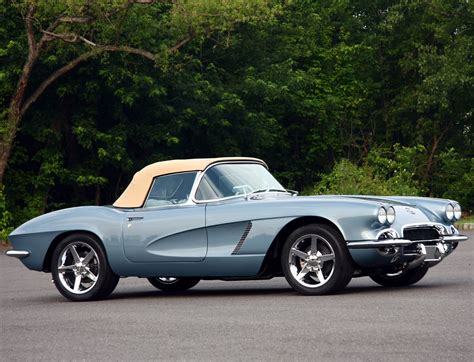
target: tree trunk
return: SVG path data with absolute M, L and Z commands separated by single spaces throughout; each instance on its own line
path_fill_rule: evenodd
M 0 140 L 0 185 L 3 185 L 3 181 L 6 169 L 11 152 L 14 140 L 18 126 L 21 120 L 21 114 L 11 108 L 7 117 L 5 130 Z
M 23 114 L 22 105 L 25 94 L 33 68 L 38 59 L 39 55 L 38 47 L 34 37 L 33 26 L 33 15 L 36 10 L 36 4 L 31 4 L 25 19 L 25 24 L 28 40 L 28 55 L 27 60 L 24 65 L 22 71 L 16 90 L 11 99 L 9 112 L 6 121 L 5 130 L 0 139 L 0 185 L 3 185 L 3 180 L 15 137 Z

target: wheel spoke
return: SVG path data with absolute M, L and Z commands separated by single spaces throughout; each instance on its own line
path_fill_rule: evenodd
M 74 244 L 69 247 L 69 250 L 73 257 L 75 263 L 79 263 L 80 262 L 80 258 L 77 252 L 76 247 Z
M 90 251 L 83 259 L 82 261 L 83 265 L 85 265 L 89 264 L 92 259 L 93 258 L 95 254 L 94 251 Z
M 307 267 L 307 265 L 304 265 L 304 266 L 296 276 L 296 279 L 301 280 L 308 274 L 309 270 Z
M 68 266 L 63 265 L 58 268 L 58 272 L 63 273 L 67 271 L 71 271 L 74 267 L 74 265 L 66 265 Z
M 76 275 L 74 284 L 74 288 L 73 289 L 75 293 L 76 291 L 76 293 L 80 291 L 80 285 L 82 280 L 82 276 L 80 275 Z
M 325 280 L 325 278 L 321 269 L 320 268 L 317 272 L 317 276 L 319 280 L 320 283 L 323 283 Z
M 93 274 L 91 270 L 87 267 L 85 267 L 85 268 L 87 272 L 87 277 L 91 280 L 95 282 L 97 280 L 97 276 Z
M 319 255 L 319 259 L 321 263 L 328 262 L 326 261 L 331 261 L 335 259 L 335 255 L 333 254 L 324 254 L 320 256 Z
M 317 236 L 313 235 L 311 237 L 311 254 L 317 254 L 318 251 L 317 246 L 318 242 L 317 240 Z
M 300 259 L 307 260 L 308 258 L 308 254 L 302 251 L 295 248 L 292 248 L 291 251 L 294 255 L 298 256 Z

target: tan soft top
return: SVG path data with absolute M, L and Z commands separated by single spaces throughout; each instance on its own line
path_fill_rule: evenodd
M 113 205 L 114 207 L 129 208 L 137 208 L 143 205 L 154 178 L 158 176 L 180 172 L 195 171 L 202 171 L 210 165 L 219 162 L 234 161 L 247 161 L 258 162 L 267 167 L 264 161 L 256 158 L 242 157 L 224 157 L 220 158 L 185 159 L 162 161 L 151 164 L 145 167 L 136 173 L 128 186 Z

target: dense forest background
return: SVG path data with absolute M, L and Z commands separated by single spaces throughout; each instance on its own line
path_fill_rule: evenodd
M 121 0 L 0 1 L 0 146 L 2 165 L 0 192 L 0 232 L 3 237 L 11 228 L 40 213 L 80 204 L 111 204 L 129 182 L 134 172 L 150 163 L 166 159 L 242 155 L 264 158 L 281 183 L 306 193 L 365 193 L 422 195 L 458 199 L 467 210 L 474 208 L 474 168 L 473 127 L 474 89 L 474 3 L 468 0 L 358 1 L 195 0 L 181 1 Z

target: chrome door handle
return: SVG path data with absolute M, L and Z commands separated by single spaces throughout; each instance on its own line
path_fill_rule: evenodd
M 140 216 L 134 216 L 132 217 L 127 217 L 127 221 L 141 220 L 144 218 Z

